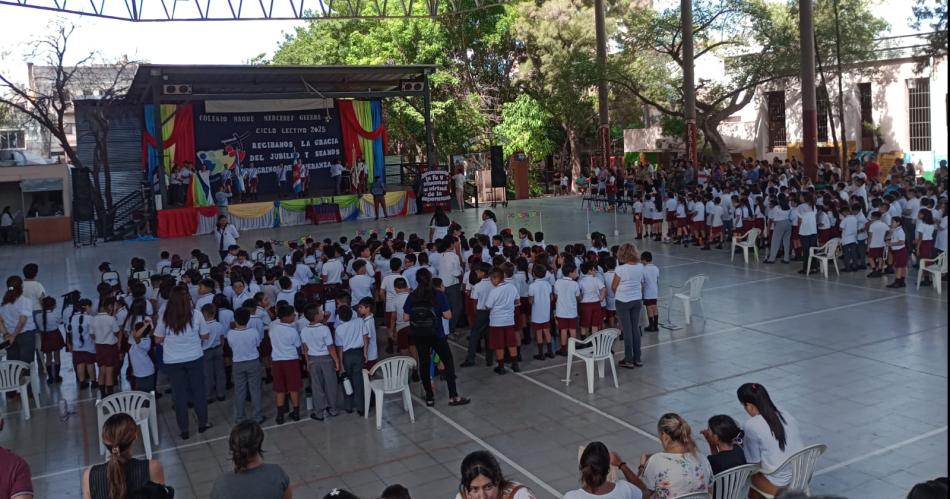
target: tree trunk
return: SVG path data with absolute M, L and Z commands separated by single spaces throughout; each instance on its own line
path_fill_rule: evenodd
M 711 146 L 714 156 L 719 160 L 729 160 L 728 150 L 722 137 L 717 128 L 718 123 L 722 120 L 716 120 L 711 116 L 701 120 L 701 126 L 706 142 Z
M 580 176 L 581 170 L 580 147 L 580 139 L 576 129 L 573 125 L 564 124 L 563 127 L 567 136 L 570 153 L 571 177 L 569 181 L 570 183 L 571 192 L 576 192 L 575 179 Z

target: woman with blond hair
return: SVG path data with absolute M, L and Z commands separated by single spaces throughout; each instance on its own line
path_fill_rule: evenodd
M 700 454 L 692 437 L 690 425 L 680 416 L 674 413 L 667 413 L 662 416 L 657 425 L 659 438 L 663 451 L 655 454 L 642 453 L 637 471 L 635 473 L 617 453 L 611 453 L 611 464 L 618 467 L 627 479 L 642 490 L 644 499 L 656 498 L 671 499 L 682 495 L 712 491 L 713 483 L 713 475 L 709 462 Z
M 102 428 L 102 439 L 109 457 L 106 463 L 93 466 L 85 470 L 82 479 L 83 499 L 127 499 L 135 492 L 151 484 L 164 484 L 164 473 L 161 463 L 157 460 L 144 460 L 133 458 L 131 448 L 138 436 L 138 427 L 135 421 L 129 414 L 117 413 L 108 418 Z
M 640 255 L 635 245 L 629 243 L 625 243 L 618 248 L 617 259 L 620 264 L 616 269 L 611 288 L 614 293 L 616 308 L 616 314 L 621 323 L 624 347 L 624 359 L 617 364 L 621 367 L 631 369 L 641 366 L 640 331 L 639 323 L 643 298 L 642 285 L 644 278 L 644 266 L 640 261 Z

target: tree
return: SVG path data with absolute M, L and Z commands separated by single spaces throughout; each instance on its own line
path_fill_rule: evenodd
M 698 126 L 717 157 L 724 158 L 728 152 L 717 127 L 723 120 L 751 103 L 759 87 L 773 81 L 799 77 L 800 67 L 797 1 L 782 5 L 760 0 L 698 0 L 693 3 L 695 54 L 696 61 L 715 59 L 720 69 L 715 77 L 699 77 L 696 83 Z M 612 58 L 608 70 L 612 84 L 629 89 L 642 101 L 667 114 L 682 117 L 682 37 L 679 6 L 657 12 L 650 9 L 632 8 L 620 15 L 623 29 L 617 31 L 616 42 L 624 49 Z M 847 13 L 842 24 L 842 62 L 868 60 L 873 55 L 873 39 L 888 26 L 870 12 L 869 0 L 839 0 L 839 10 Z M 830 2 L 819 2 L 815 12 L 815 31 L 819 44 L 816 49 L 829 66 L 836 60 L 834 46 L 834 18 Z
M 46 36 L 29 42 L 29 59 L 43 63 L 34 66 L 33 81 L 26 84 L 19 83 L 8 75 L 0 73 L 0 104 L 31 120 L 49 134 L 63 150 L 69 163 L 80 170 L 90 165 L 84 165 L 66 130 L 65 116 L 73 110 L 74 101 L 82 91 L 95 89 L 98 94 L 89 98 L 96 100 L 91 118 L 91 132 L 96 143 L 92 168 L 93 180 L 97 193 L 104 193 L 106 208 L 112 207 L 111 182 L 107 143 L 109 129 L 108 120 L 109 110 L 116 101 L 125 95 L 135 70 L 135 64 L 126 60 L 105 64 L 97 64 L 98 56 L 96 52 L 85 53 L 74 65 L 67 65 L 69 42 L 76 25 L 56 21 L 48 27 Z M 104 209 L 102 196 L 96 195 L 96 207 L 101 213 Z M 106 186 L 100 185 L 100 177 Z
M 542 3 L 526 2 L 519 5 L 519 17 L 514 26 L 515 34 L 525 48 L 524 56 L 519 62 L 516 82 L 522 90 L 538 102 L 543 110 L 549 114 L 562 130 L 565 138 L 566 155 L 570 160 L 572 180 L 581 174 L 581 146 L 584 138 L 592 136 L 595 129 L 595 88 L 598 69 L 595 60 L 594 12 L 592 6 L 579 0 L 549 0 Z M 608 34 L 616 27 L 614 23 L 608 22 Z
M 555 134 L 556 130 L 552 130 L 553 120 L 552 116 L 542 108 L 539 103 L 527 94 L 521 94 L 514 101 L 503 104 L 501 115 L 502 121 L 495 129 L 496 134 L 504 139 L 504 155 L 509 156 L 520 151 L 524 153 L 533 160 L 539 160 L 555 152 L 557 146 Z
M 924 65 L 929 64 L 932 59 L 946 57 L 948 53 L 948 30 L 947 21 L 948 17 L 947 0 L 916 0 L 912 9 L 914 16 L 911 26 L 918 30 L 925 25 L 933 31 L 925 36 L 927 43 L 924 47 L 919 47 L 917 53 L 926 58 Z

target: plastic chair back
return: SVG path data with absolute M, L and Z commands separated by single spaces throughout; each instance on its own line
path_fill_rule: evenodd
M 584 341 L 592 344 L 592 357 L 596 360 L 612 357 L 612 353 L 611 349 L 613 344 L 621 332 L 615 328 L 610 328 L 596 332 Z
M 754 473 L 758 471 L 758 466 L 753 464 L 742 465 L 721 472 L 714 477 L 714 488 L 713 499 L 747 499 L 751 483 L 751 478 Z
M 701 299 L 703 287 L 707 278 L 703 273 L 690 278 L 684 285 L 688 290 L 689 296 L 691 301 L 697 301 Z
M 794 490 L 807 492 L 810 481 L 814 472 L 817 459 L 827 450 L 827 446 L 823 444 L 815 444 L 804 448 L 789 457 L 778 469 L 780 470 L 791 466 L 792 478 L 790 484 L 786 487 L 790 490 Z
M 415 360 L 411 357 L 405 356 L 396 356 L 384 360 L 374 365 L 368 374 L 371 379 L 376 373 L 382 373 L 383 389 L 385 393 L 393 393 L 401 391 L 408 387 L 410 371 L 416 364 Z
M 761 233 L 761 230 L 757 228 L 752 228 L 746 233 L 745 238 L 745 242 L 750 243 L 754 243 L 758 238 Z
M 143 420 L 148 416 L 148 412 L 143 412 L 147 403 L 154 405 L 151 394 L 146 392 L 136 391 L 130 391 L 112 394 L 99 401 L 97 405 L 105 418 L 113 414 L 120 413 L 124 413 L 133 417 L 137 422 Z
M 0 361 L 0 392 L 4 392 L 18 390 L 21 386 L 30 381 L 25 375 L 30 372 L 30 365 L 26 362 L 10 360 Z

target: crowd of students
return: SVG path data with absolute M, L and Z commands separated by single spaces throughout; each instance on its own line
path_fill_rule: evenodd
M 698 247 L 702 250 L 721 249 L 732 240 L 744 239 L 750 230 L 755 229 L 761 234 L 755 243 L 768 250 L 764 263 L 801 261 L 801 274 L 807 273 L 809 249 L 839 237 L 845 273 L 869 270 L 868 279 L 894 274 L 890 288 L 906 287 L 907 266 L 922 259 L 932 259 L 947 250 L 947 165 L 943 162 L 930 181 L 916 174 L 912 168 L 897 164 L 882 178 L 878 164 L 854 162 L 844 171 L 830 165 L 821 165 L 817 180 L 807 177 L 800 161 L 776 159 L 770 162 L 747 160 L 738 164 L 727 163 L 687 170 L 674 179 L 664 170 L 655 172 L 645 169 L 629 178 L 629 198 L 636 227 L 636 237 Z M 604 191 L 612 203 L 621 198 L 610 197 L 609 184 Z

